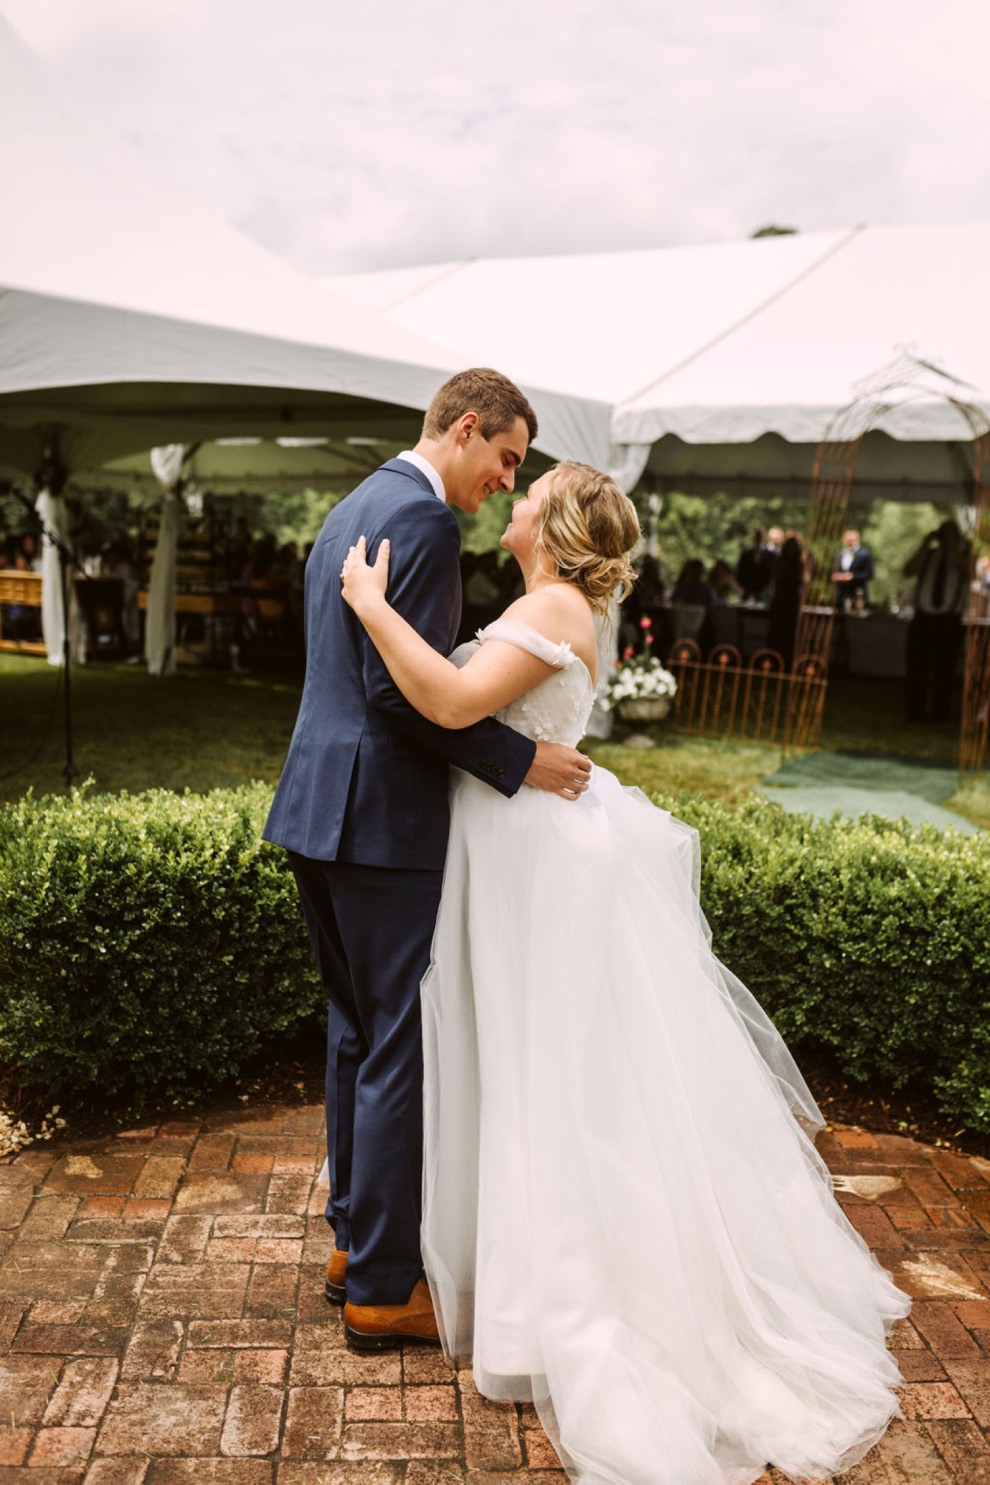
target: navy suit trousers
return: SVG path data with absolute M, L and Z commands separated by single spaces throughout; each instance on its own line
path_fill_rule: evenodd
M 399 869 L 315 860 L 289 852 L 319 973 L 328 998 L 327 1121 L 331 1193 L 326 1210 L 338 1248 L 348 1249 L 347 1298 L 355 1304 L 404 1304 L 421 1273 L 420 1228 L 422 1194 L 422 1032 L 419 984 L 427 968 L 442 884 L 443 870 Z

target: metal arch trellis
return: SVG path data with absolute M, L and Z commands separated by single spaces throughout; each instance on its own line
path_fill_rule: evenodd
M 816 747 L 821 733 L 834 623 L 832 572 L 835 553 L 839 548 L 859 450 L 865 436 L 898 401 L 938 397 L 956 408 L 972 435 L 974 464 L 972 490 L 974 554 L 990 554 L 990 472 L 990 414 L 984 406 L 963 396 L 963 384 L 913 355 L 905 354 L 860 385 L 858 396 L 835 416 L 817 450 L 813 464 L 807 543 L 811 559 L 795 640 L 793 669 L 788 673 L 780 654 L 760 649 L 746 664 L 735 646 L 720 645 L 704 660 L 694 640 L 676 642 L 667 661 L 679 681 L 673 723 L 678 731 L 721 737 L 743 737 L 784 744 L 785 749 Z M 966 636 L 959 771 L 971 771 L 986 767 L 990 724 L 990 592 L 971 584 Z
M 990 584 L 973 582 L 971 586 L 966 631 L 959 767 L 961 775 L 985 769 L 988 761 L 988 736 L 990 732 Z M 990 432 L 985 430 L 976 440 L 976 459 L 973 490 L 974 520 L 972 537 L 974 557 L 990 556 L 990 482 L 985 473 L 990 465 Z
M 812 558 L 795 641 L 795 675 L 803 677 L 806 684 L 790 688 L 784 746 L 816 747 L 821 732 L 835 612 L 832 602 L 832 572 L 834 553 L 838 551 L 861 441 L 898 400 L 939 397 L 956 409 L 973 437 L 972 505 L 974 509 L 973 552 L 990 551 L 990 486 L 983 476 L 990 463 L 990 414 L 985 407 L 962 396 L 963 385 L 932 365 L 906 354 L 862 385 L 859 396 L 836 415 L 816 453 L 813 464 L 807 545 Z M 960 751 L 960 772 L 975 770 L 985 766 L 990 712 L 990 596 L 971 585 L 967 618 Z

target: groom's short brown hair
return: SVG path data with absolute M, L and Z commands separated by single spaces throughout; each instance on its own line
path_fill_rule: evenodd
M 523 419 L 526 424 L 530 441 L 536 437 L 538 430 L 537 417 L 527 398 L 507 377 L 490 368 L 473 368 L 457 374 L 445 383 L 434 396 L 425 414 L 423 433 L 425 437 L 439 439 L 465 412 L 476 412 L 480 434 L 487 439 L 510 429 L 517 418 Z

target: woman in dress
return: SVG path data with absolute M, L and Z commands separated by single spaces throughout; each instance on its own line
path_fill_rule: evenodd
M 784 541 L 775 568 L 773 590 L 769 603 L 767 637 L 767 647 L 781 655 L 786 672 L 793 668 L 795 640 L 805 586 L 808 579 L 808 557 L 800 537 L 792 533 Z
M 510 802 L 455 770 L 449 851 L 431 965 L 423 984 L 425 1115 L 423 1254 L 446 1354 L 454 1364 L 472 1363 L 477 1387 L 489 1398 L 533 1402 L 573 1481 L 591 1485 L 749 1485 L 770 1462 L 793 1480 L 824 1479 L 863 1456 L 896 1413 L 897 1370 L 883 1337 L 909 1306 L 840 1212 L 808 1132 L 821 1118 L 786 1048 L 755 1000 L 713 955 L 697 895 L 698 845 L 693 831 L 596 767 L 590 789 L 576 804 L 526 789 Z M 502 542 L 523 569 L 526 594 L 448 661 L 425 644 L 386 603 L 388 546 L 368 566 L 363 539 L 344 562 L 344 592 L 409 702 L 441 726 L 460 727 L 492 712 L 531 737 L 577 743 L 595 695 L 596 617 L 632 576 L 627 556 L 639 533 L 633 505 L 609 478 L 583 465 L 565 462 L 537 481 L 516 505 Z

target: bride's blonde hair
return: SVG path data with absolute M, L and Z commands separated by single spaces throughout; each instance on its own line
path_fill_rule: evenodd
M 641 536 L 635 505 L 610 476 L 578 461 L 563 461 L 551 471 L 552 479 L 540 507 L 534 545 L 537 554 L 545 554 L 563 580 L 578 586 L 597 613 L 606 613 L 614 595 L 621 600 L 631 588 L 635 576 L 628 555 Z

